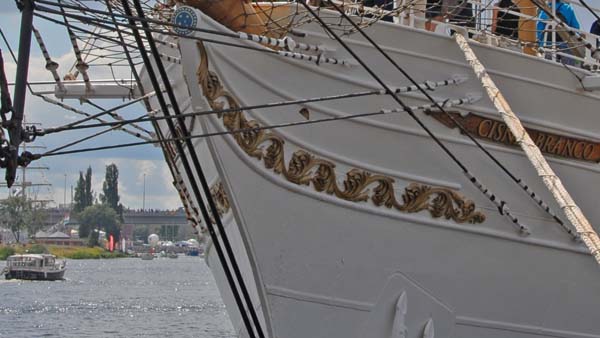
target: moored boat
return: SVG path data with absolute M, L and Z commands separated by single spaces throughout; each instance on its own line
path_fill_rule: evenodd
M 142 253 L 140 256 L 141 259 L 144 260 L 153 260 L 155 257 L 153 253 Z
M 66 260 L 56 260 L 56 256 L 48 254 L 23 254 L 21 255 L 12 255 L 7 258 L 7 265 L 4 271 L 6 279 L 42 280 L 49 280 L 51 281 L 63 279 L 66 267 Z

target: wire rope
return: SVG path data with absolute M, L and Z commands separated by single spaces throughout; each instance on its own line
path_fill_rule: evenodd
M 568 227 L 562 219 L 556 215 L 546 203 L 536 195 L 522 179 L 518 178 L 509 170 L 478 141 L 459 122 L 431 97 L 432 96 L 420 87 L 417 89 L 431 102 L 453 122 L 461 131 L 464 134 L 489 158 L 523 190 L 535 201 L 537 205 L 550 215 L 565 231 L 575 239 L 577 239 L 577 233 Z M 416 80 L 411 76 L 386 52 L 368 35 L 360 27 L 355 26 L 358 32 L 375 48 L 399 71 L 412 83 L 416 83 Z M 348 21 L 353 25 L 355 24 L 333 1 L 328 0 L 337 11 Z

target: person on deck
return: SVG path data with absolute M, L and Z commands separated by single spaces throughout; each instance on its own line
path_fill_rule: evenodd
M 600 36 L 600 20 L 595 20 L 590 29 L 590 33 Z
M 563 49 L 565 53 L 570 53 L 568 44 L 559 36 L 558 31 L 561 30 L 560 27 L 556 28 L 557 33 L 555 42 L 552 41 L 552 32 L 554 25 L 550 22 L 543 22 L 549 20 L 549 17 L 545 11 L 540 11 L 537 26 L 537 36 L 540 47 L 550 47 L 555 43 L 558 49 Z M 558 19 L 568 26 L 576 29 L 580 29 L 580 24 L 573 9 L 569 3 L 564 2 L 561 0 L 555 0 L 556 8 L 556 18 Z M 552 2 L 547 5 L 552 6 Z
M 505 36 L 511 39 L 518 40 L 518 34 L 519 18 L 517 15 L 513 14 L 503 11 L 504 10 L 509 10 L 515 12 L 520 12 L 519 8 L 510 0 L 501 0 L 495 4 L 493 11 L 493 16 L 492 25 L 491 29 L 494 34 Z
M 394 9 L 394 1 L 392 0 L 367 0 L 363 2 L 363 5 L 369 7 L 376 7 L 380 8 L 384 10 L 391 11 Z M 391 22 L 393 21 L 393 17 L 389 15 L 385 15 L 387 16 L 383 16 L 381 20 Z
M 590 29 L 590 33 L 591 33 L 595 35 L 600 36 L 600 20 L 595 20 Z M 600 39 L 596 38 L 596 48 L 600 47 Z
M 429 20 L 426 23 L 426 29 L 430 31 L 435 31 L 437 25 L 433 21 L 442 22 L 447 19 L 452 23 L 460 26 L 471 27 L 475 27 L 475 22 L 473 16 L 472 4 L 467 0 L 427 0 L 426 18 Z

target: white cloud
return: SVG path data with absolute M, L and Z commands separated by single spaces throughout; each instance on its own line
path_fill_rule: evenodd
M 62 203 L 66 193 L 67 202 L 71 201 L 71 187 L 76 185 L 80 170 L 85 171 L 89 164 L 93 169 L 93 188 L 97 196 L 102 192 L 102 184 L 106 165 L 114 163 L 118 166 L 120 173 L 119 185 L 121 201 L 126 207 L 137 208 L 142 207 L 143 176 L 146 172 L 146 207 L 155 209 L 178 208 L 181 204 L 178 195 L 172 185 L 172 178 L 159 148 L 149 145 L 140 147 L 116 149 L 107 151 L 84 153 L 44 158 L 31 164 L 31 166 L 49 165 L 50 170 L 44 173 L 37 173 L 33 170 L 28 171 L 28 181 L 46 183 L 51 183 L 51 188 L 39 188 L 39 198 L 52 198 L 57 204 Z M 42 123 L 42 127 L 61 126 L 83 117 L 46 102 L 28 93 L 26 99 L 25 114 L 28 122 Z M 67 72 L 75 60 L 66 35 L 57 36 L 43 33 L 53 31 L 40 29 L 51 54 L 52 59 L 60 65 L 58 70 L 61 77 Z M 42 152 L 58 147 L 96 132 L 102 129 L 87 129 L 85 130 L 64 132 L 38 138 L 35 144 L 44 144 L 48 149 L 35 151 Z M 40 54 L 37 44 L 33 39 L 28 81 L 53 81 L 52 74 L 45 69 L 45 60 Z M 74 149 L 119 144 L 140 141 L 138 139 L 119 131 L 114 131 L 67 149 Z M 9 53 L 3 47 L 3 54 L 8 81 L 13 82 L 15 78 L 16 65 Z M 138 104 L 118 112 L 127 119 L 141 115 L 145 108 Z M 65 100 L 64 103 L 90 113 L 96 113 L 98 110 L 75 100 Z M 112 77 L 110 70 L 91 67 L 90 74 L 94 79 Z M 106 108 L 122 103 L 116 100 L 98 100 L 97 103 Z M 19 30 L 11 30 L 8 34 L 14 51 Z M 1 14 L 8 21 L 14 21 L 18 14 Z M 54 90 L 52 86 L 37 86 L 34 90 Z M 127 71 L 120 70 L 116 76 L 130 77 Z M 6 196 L 9 191 L 5 188 L 0 188 L 0 197 Z M 57 56 L 52 53 L 57 50 L 64 51 Z M 146 125 L 147 129 L 152 130 L 151 125 Z M 67 181 L 65 190 L 65 173 Z

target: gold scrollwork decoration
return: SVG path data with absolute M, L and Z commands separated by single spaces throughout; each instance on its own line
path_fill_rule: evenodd
M 349 202 L 366 202 L 370 200 L 374 205 L 407 213 L 415 213 L 426 210 L 435 218 L 444 218 L 460 223 L 483 223 L 487 217 L 481 212 L 476 210 L 475 203 L 452 189 L 413 183 L 405 188 L 400 201 L 396 197 L 393 178 L 354 168 L 347 172 L 341 186 L 338 185 L 335 164 L 325 159 L 319 158 L 305 150 L 296 150 L 286 164 L 284 138 L 264 129 L 252 129 L 260 127 L 257 121 L 248 119 L 241 110 L 219 115 L 224 126 L 232 135 L 239 147 L 248 155 L 262 161 L 265 167 L 294 184 L 310 186 L 316 191 L 325 193 Z M 226 101 L 228 108 L 240 108 L 238 101 L 225 89 L 217 75 L 209 69 L 207 53 L 203 43 L 197 42 L 201 58 L 197 73 L 198 81 L 205 97 L 213 110 L 224 109 Z M 242 133 L 232 131 L 244 130 Z
M 221 181 L 216 182 L 210 189 L 211 195 L 216 205 L 220 217 L 225 214 L 230 210 L 231 206 L 223 185 Z
M 199 210 L 195 205 L 179 173 L 175 173 L 175 178 L 174 185 L 178 192 L 184 207 L 186 218 L 194 228 L 201 224 Z M 228 213 L 231 208 L 231 206 L 223 185 L 221 181 L 217 181 L 210 189 L 211 196 L 215 202 L 219 216 L 220 217 Z M 210 220 L 212 224 L 217 224 L 211 214 Z M 201 227 L 201 231 L 205 232 L 205 227 Z

